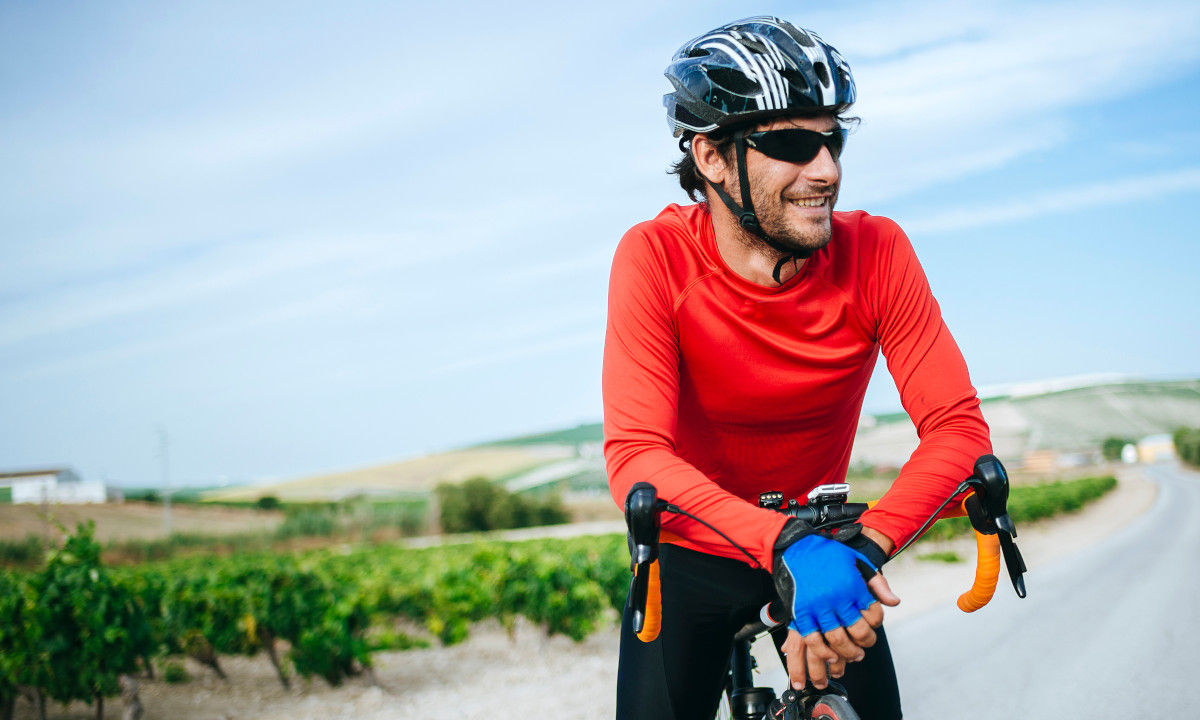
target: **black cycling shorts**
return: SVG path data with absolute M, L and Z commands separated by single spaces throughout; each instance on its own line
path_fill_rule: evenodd
M 616 710 L 617 720 L 712 720 L 719 700 L 730 661 L 733 634 L 748 622 L 757 618 L 760 609 L 775 593 L 770 574 L 739 561 L 710 555 L 669 544 L 660 545 L 660 573 L 662 592 L 662 629 L 657 639 L 645 644 L 632 632 L 630 607 L 626 604 L 621 631 Z M 862 720 L 901 720 L 898 684 L 884 629 L 878 628 L 876 645 L 866 650 L 864 660 L 847 665 L 845 675 L 837 681 L 847 689 L 850 701 Z M 774 633 L 777 647 L 787 637 L 785 628 Z

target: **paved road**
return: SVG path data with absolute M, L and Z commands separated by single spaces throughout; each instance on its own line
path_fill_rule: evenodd
M 1145 515 L 1098 545 L 1028 574 L 1029 598 L 1018 601 L 1004 577 L 992 605 L 971 616 L 952 608 L 938 609 L 888 628 L 896 659 L 906 717 L 916 720 L 1071 719 L 1122 717 L 1200 718 L 1200 495 L 1200 474 L 1166 464 L 1145 467 L 1147 477 L 1160 486 L 1156 503 Z

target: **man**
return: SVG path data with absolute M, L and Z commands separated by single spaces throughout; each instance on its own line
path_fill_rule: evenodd
M 877 569 L 961 481 L 990 444 L 974 388 L 908 239 L 893 221 L 861 212 L 833 212 L 841 182 L 840 154 L 845 141 L 844 115 L 856 98 L 853 79 L 842 56 L 814 34 L 773 17 L 757 17 L 725 25 L 682 46 L 665 72 L 675 89 L 663 99 L 684 156 L 673 170 L 698 205 L 672 205 L 624 235 L 613 260 L 604 361 L 605 453 L 613 496 L 620 505 L 634 482 L 650 481 L 662 498 L 703 519 L 729 538 L 678 514 L 665 517 L 663 527 L 682 539 L 661 549 L 663 624 L 659 638 L 643 644 L 631 632 L 628 609 L 622 631 L 617 710 L 618 718 L 709 718 L 717 705 L 734 633 L 777 588 L 794 615 L 782 650 L 792 683 L 822 686 L 839 675 L 862 718 L 901 718 L 895 675 L 882 626 L 882 606 L 899 602 Z M 867 383 L 881 350 L 921 441 L 882 500 L 862 517 L 860 530 L 832 540 L 757 504 L 759 493 L 776 490 L 801 499 L 818 484 L 843 481 Z

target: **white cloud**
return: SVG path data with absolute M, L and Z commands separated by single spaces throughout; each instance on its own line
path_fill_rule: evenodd
M 28 365 L 20 378 L 27 380 L 86 371 L 98 365 L 129 361 L 144 356 L 181 350 L 189 350 L 210 343 L 224 342 L 241 334 L 265 326 L 288 322 L 303 321 L 310 324 L 315 315 L 327 317 L 336 313 L 349 313 L 369 300 L 359 290 L 351 288 L 334 288 L 299 300 L 245 315 L 225 317 L 219 322 L 197 327 L 190 327 L 161 335 L 146 336 L 130 341 L 117 343 L 112 346 L 90 349 L 47 362 Z
M 915 218 L 904 223 L 909 232 L 926 234 L 941 233 L 1018 221 L 1054 213 L 1059 213 L 1117 203 L 1127 203 L 1134 200 L 1170 194 L 1200 191 L 1200 168 L 1188 168 L 1181 170 L 1075 187 L 995 205 L 956 209 L 923 218 Z
M 431 376 L 456 373 L 463 370 L 511 361 L 589 345 L 599 347 L 603 344 L 604 333 L 602 328 L 574 332 L 536 342 L 512 346 L 492 352 L 471 356 L 442 367 L 430 373 Z
M 1060 146 L 1071 139 L 1069 110 L 1149 88 L 1193 69 L 1200 58 L 1200 4 L 1146 6 L 1141 4 L 1072 2 L 1036 5 L 1009 11 L 992 5 L 943 4 L 910 15 L 908 6 L 885 6 L 869 20 L 854 26 L 861 45 L 873 50 L 879 59 L 855 63 L 852 50 L 848 50 L 861 98 L 854 112 L 865 119 L 846 160 L 855 170 L 856 200 L 870 202 L 887 199 L 1005 165 L 1024 154 Z
M 379 272 L 425 261 L 443 252 L 425 245 L 409 244 L 404 252 L 396 251 L 403 238 L 384 236 L 291 238 L 217 247 L 191 261 L 151 269 L 129 277 L 57 291 L 43 291 L 21 301 L 8 304 L 0 324 L 0 345 L 15 345 L 43 335 L 68 332 L 134 316 L 166 311 L 181 306 L 199 306 L 233 292 L 258 287 L 268 296 L 271 290 L 293 287 L 304 274 L 346 279 L 365 272 Z

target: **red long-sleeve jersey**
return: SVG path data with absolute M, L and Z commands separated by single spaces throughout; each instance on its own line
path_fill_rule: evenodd
M 893 221 L 858 211 L 833 213 L 831 242 L 808 259 L 797 274 L 779 287 L 761 287 L 727 268 L 718 250 L 707 205 L 668 206 L 654 219 L 635 226 L 620 241 L 612 265 L 603 372 L 605 455 L 612 494 L 619 506 L 635 481 L 650 481 L 664 498 L 720 529 L 770 570 L 774 543 L 786 517 L 756 506 L 759 493 L 775 489 L 802 499 L 815 485 L 844 481 L 863 400 L 880 348 L 921 441 L 885 496 L 861 520 L 901 545 L 971 471 L 975 458 L 991 450 L 989 436 L 962 355 L 949 332 L 908 239 Z M 681 545 L 707 553 L 744 560 L 744 554 L 711 530 L 681 515 L 664 515 L 664 527 L 682 538 Z

